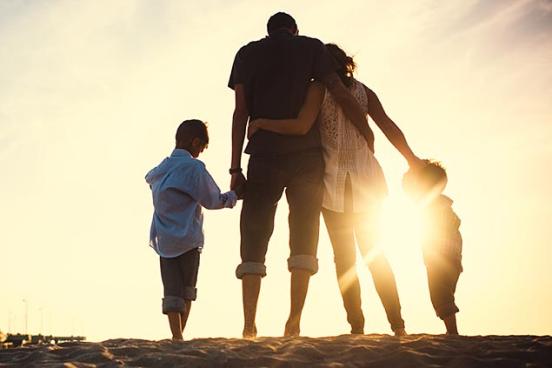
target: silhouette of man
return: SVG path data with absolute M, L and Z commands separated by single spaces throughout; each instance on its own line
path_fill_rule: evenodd
M 289 205 L 290 256 L 288 260 L 288 268 L 291 273 L 291 299 L 290 312 L 284 331 L 284 336 L 298 336 L 300 332 L 300 321 L 310 278 L 318 269 L 317 250 L 320 212 L 322 202 L 324 165 L 318 128 L 316 124 L 309 132 L 300 136 L 281 135 L 261 130 L 251 137 L 245 150 L 250 156 L 247 175 L 247 187 L 243 203 L 240 222 L 242 263 L 236 268 L 236 275 L 242 282 L 244 321 L 243 338 L 254 338 L 257 333 L 255 322 L 256 311 L 262 276 L 266 276 L 265 257 L 269 240 L 273 231 L 276 206 L 284 191 Z M 298 35 L 298 30 L 295 20 L 288 14 L 280 12 L 270 17 L 267 26 L 268 36 L 243 46 L 236 54 L 228 85 L 235 92 L 235 107 L 232 126 L 231 189 L 235 189 L 246 183 L 241 167 L 241 157 L 247 123 L 257 118 L 285 119 L 296 117 L 304 101 L 309 84 L 313 80 L 321 81 L 343 109 L 347 116 L 366 139 L 372 151 L 374 137 L 362 110 L 336 73 L 336 64 L 322 42 L 317 39 Z

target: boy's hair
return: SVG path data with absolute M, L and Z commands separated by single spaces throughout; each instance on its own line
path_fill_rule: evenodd
M 297 30 L 297 25 L 295 19 L 290 15 L 286 13 L 282 12 L 278 12 L 270 17 L 267 24 L 267 31 L 269 35 L 273 34 L 276 30 L 285 29 Z
M 197 119 L 189 119 L 191 120 L 186 120 L 181 123 L 178 128 L 175 137 L 177 146 L 184 144 L 185 145 L 190 143 L 194 138 L 198 138 L 202 140 L 206 146 L 209 142 L 208 132 L 206 124 L 202 121 Z
M 403 176 L 403 185 L 406 191 L 412 194 L 424 195 L 431 194 L 440 194 L 446 185 L 448 180 L 446 171 L 440 162 L 433 160 L 426 160 L 423 160 L 425 164 L 422 168 L 415 170 L 410 170 Z

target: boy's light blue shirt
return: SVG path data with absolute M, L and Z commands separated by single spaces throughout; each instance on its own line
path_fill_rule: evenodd
M 236 203 L 237 197 L 234 191 L 222 193 L 213 179 L 206 169 L 205 164 L 192 156 L 189 152 L 183 149 L 175 149 L 169 157 L 165 159 L 156 167 L 148 172 L 145 178 L 152 191 L 154 210 L 150 233 L 150 244 L 162 258 L 174 258 L 194 248 L 202 247 L 204 243 L 202 206 L 208 209 L 232 208 Z

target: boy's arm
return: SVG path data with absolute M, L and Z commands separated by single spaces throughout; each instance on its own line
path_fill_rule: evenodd
M 194 192 L 195 192 L 194 198 L 206 209 L 212 209 L 233 208 L 237 201 L 237 195 L 233 190 L 225 193 L 221 193 L 220 189 L 212 177 L 205 168 L 203 164 L 201 164 L 196 173 L 195 188 Z
M 250 123 L 248 129 L 248 138 L 250 138 L 260 129 L 266 130 L 281 134 L 290 135 L 304 135 L 311 129 L 318 115 L 325 93 L 325 88 L 320 82 L 312 82 L 308 89 L 305 101 L 296 119 L 282 119 L 278 120 L 274 119 L 257 119 L 251 122 Z
M 377 95 L 372 90 L 365 86 L 364 87 L 368 98 L 369 114 L 374 120 L 377 126 L 381 129 L 384 134 L 393 145 L 403 156 L 407 161 L 410 167 L 414 167 L 422 165 L 421 161 L 413 152 L 408 144 L 404 135 L 400 129 L 386 113 Z

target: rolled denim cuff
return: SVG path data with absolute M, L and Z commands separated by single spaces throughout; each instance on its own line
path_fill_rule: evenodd
M 266 267 L 263 263 L 253 262 L 244 262 L 239 265 L 236 269 L 236 276 L 238 279 L 242 279 L 244 275 L 250 274 L 251 275 L 260 275 L 261 277 L 265 277 L 266 275 Z
M 163 314 L 167 314 L 170 312 L 174 312 L 183 313 L 185 310 L 185 301 L 183 298 L 175 296 L 167 296 L 162 299 L 162 312 Z
M 308 271 L 313 275 L 318 272 L 318 259 L 311 255 L 295 255 L 288 258 L 288 269 L 290 272 L 296 269 L 300 269 Z
M 184 290 L 183 299 L 193 301 L 195 301 L 197 297 L 197 289 L 194 287 L 188 287 L 190 286 L 184 288 Z
M 236 193 L 234 192 L 236 191 L 231 191 L 224 193 L 221 195 L 223 199 L 225 209 L 226 208 L 232 208 L 236 205 L 238 198 Z
M 444 319 L 453 315 L 459 312 L 459 308 L 453 303 L 448 305 L 440 306 L 439 306 L 438 310 L 436 307 L 436 312 L 437 316 L 441 319 Z

